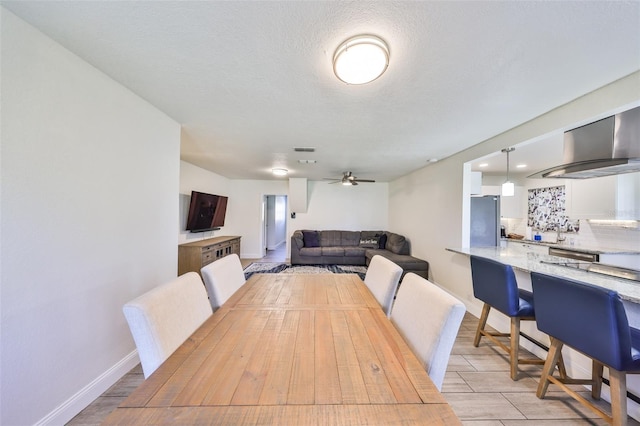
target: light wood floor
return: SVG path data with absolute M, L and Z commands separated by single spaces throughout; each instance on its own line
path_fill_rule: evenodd
M 443 385 L 442 392 L 464 425 L 473 426 L 541 426 L 606 425 L 604 421 L 585 409 L 554 385 L 550 385 L 547 397 L 542 401 L 534 395 L 540 375 L 541 366 L 533 365 L 523 366 L 518 381 L 510 380 L 508 358 L 504 352 L 483 338 L 478 349 L 472 345 L 478 321 L 476 317 L 466 314 L 454 346 Z M 140 365 L 138 365 L 67 424 L 75 426 L 86 425 L 97 425 L 131 393 L 144 379 Z M 280 249 L 268 253 L 267 258 L 243 260 L 243 265 L 247 265 L 254 261 L 271 262 L 285 262 L 286 253 L 283 245 Z M 603 400 L 601 404 L 607 412 L 611 407 Z M 640 425 L 634 420 L 629 418 L 629 425 Z M 590 392 L 584 391 L 583 396 L 590 399 Z M 577 386 L 576 390 L 585 390 Z

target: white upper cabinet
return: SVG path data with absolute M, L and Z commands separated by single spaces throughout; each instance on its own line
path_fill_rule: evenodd
M 567 197 L 570 202 L 568 216 L 574 219 L 640 220 L 640 173 L 629 173 L 618 175 L 587 179 L 577 179 L 566 182 L 569 193 Z

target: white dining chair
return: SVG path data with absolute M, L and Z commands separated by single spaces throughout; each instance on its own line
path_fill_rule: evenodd
M 364 282 L 380 304 L 387 316 L 389 316 L 393 302 L 403 270 L 400 266 L 380 255 L 374 255 L 366 271 Z
M 441 390 L 451 351 L 466 310 L 465 306 L 462 302 L 431 282 L 413 273 L 407 273 L 403 279 L 392 310 L 390 318 L 408 344 L 423 364 L 425 369 L 437 388 Z
M 124 305 L 123 311 L 136 345 L 141 362 L 145 378 L 149 377 L 213 312 L 208 300 L 206 291 L 199 275 L 194 272 L 190 272 L 151 290 Z
M 232 295 L 243 285 L 246 281 L 240 259 L 237 254 L 231 254 L 215 261 L 207 265 L 200 270 L 208 293 L 211 305 L 214 311 L 218 309 Z

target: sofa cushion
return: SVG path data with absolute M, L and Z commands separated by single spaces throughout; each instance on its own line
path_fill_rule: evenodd
M 302 256 L 313 256 L 318 257 L 322 256 L 322 248 L 320 247 L 304 247 L 299 250 L 299 251 Z
M 356 257 L 364 257 L 365 255 L 365 251 L 366 249 L 362 247 L 354 247 L 346 246 L 348 247 L 344 247 L 344 252 L 345 256 Z
M 360 234 L 362 234 L 358 231 L 342 231 L 341 234 L 341 246 L 358 246 L 359 244 L 360 238 Z
M 405 248 L 406 244 L 406 240 L 404 236 L 398 234 L 392 233 L 387 233 L 387 240 L 385 248 L 390 251 L 397 254 L 409 254 L 408 250 Z
M 380 235 L 384 234 L 384 231 L 361 231 L 360 234 L 360 239 L 375 237 L 379 237 Z
M 303 236 L 304 246 L 307 247 L 319 247 L 320 243 L 318 233 L 317 231 L 304 230 L 303 232 L 302 230 Z
M 319 232 L 320 238 L 320 247 L 332 247 L 341 246 L 341 231 L 331 230 L 324 230 Z
M 379 237 L 369 237 L 367 238 L 360 238 L 359 245 L 360 247 L 367 248 L 379 248 Z
M 344 248 L 342 247 L 321 247 L 323 256 L 340 256 L 340 257 L 344 256 Z
M 292 235 L 292 248 L 296 248 L 299 249 L 303 247 L 304 247 L 304 242 L 303 235 L 302 231 L 296 230 Z
M 379 235 L 379 244 L 378 248 L 381 249 L 386 249 L 386 245 L 387 241 L 388 238 L 386 234 L 382 233 L 384 234 Z
M 429 265 L 427 261 L 407 255 L 396 254 L 388 250 L 374 249 L 366 249 L 365 255 L 367 260 L 366 263 L 369 264 L 372 258 L 376 255 L 380 255 L 397 264 L 403 268 L 403 270 L 422 271 L 420 270 L 428 271 Z

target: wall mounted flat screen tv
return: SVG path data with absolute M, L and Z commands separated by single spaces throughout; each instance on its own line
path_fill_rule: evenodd
M 186 230 L 193 232 L 200 232 L 212 230 L 224 226 L 228 197 L 192 191 L 187 219 Z

